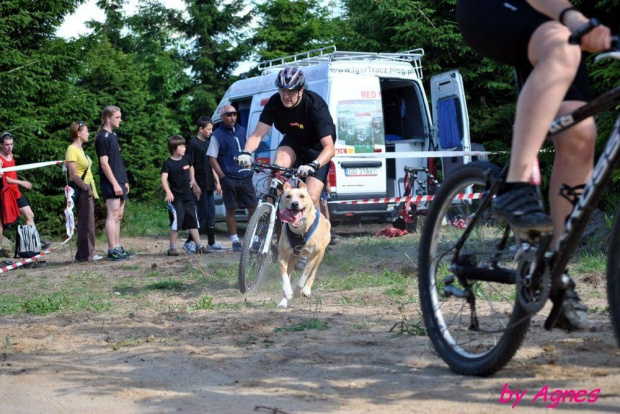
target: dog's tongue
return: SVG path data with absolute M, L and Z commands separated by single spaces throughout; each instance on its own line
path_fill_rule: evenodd
M 303 210 L 296 210 L 284 209 L 279 212 L 281 221 L 287 223 L 292 223 L 292 225 L 296 227 L 299 226 L 303 217 Z

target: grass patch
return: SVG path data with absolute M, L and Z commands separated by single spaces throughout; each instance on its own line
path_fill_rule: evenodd
M 183 290 L 183 285 L 180 281 L 171 279 L 166 279 L 157 282 L 146 285 L 144 289 L 153 290 Z
M 83 295 L 78 292 L 65 290 L 65 291 L 54 292 L 48 295 L 43 295 L 27 298 L 22 298 L 15 295 L 0 295 L 0 315 L 5 315 L 17 313 L 25 313 L 37 315 L 45 315 L 57 312 L 66 311 L 88 311 L 99 312 L 110 309 L 112 303 L 102 295 Z
M 575 272 L 576 274 L 591 273 L 606 273 L 607 255 L 601 252 L 587 252 L 582 254 L 576 262 L 574 266 Z
M 126 207 L 122 224 L 123 236 L 130 237 L 138 237 L 159 236 L 170 233 L 170 226 L 166 204 L 162 202 L 160 203 L 128 203 Z
M 191 310 L 210 310 L 214 309 L 213 297 L 209 295 L 204 295 L 199 298 L 199 299 L 191 308 Z
M 328 329 L 328 324 L 322 321 L 317 318 L 311 318 L 306 321 L 298 324 L 295 324 L 284 327 L 274 329 L 274 332 L 298 332 L 310 330 L 324 330 Z
M 422 322 L 418 321 L 414 322 L 409 320 L 405 313 L 405 304 L 401 303 L 398 308 L 402 320 L 393 325 L 389 332 L 393 333 L 394 336 L 401 336 L 406 334 L 414 336 L 426 336 L 427 334 Z

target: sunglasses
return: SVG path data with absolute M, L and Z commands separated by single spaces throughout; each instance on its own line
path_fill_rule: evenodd
M 228 116 L 236 116 L 239 114 L 236 112 L 226 112 L 221 115 Z
M 299 92 L 298 90 L 291 90 L 283 89 L 279 89 L 279 92 L 281 96 L 283 96 L 291 98 L 295 97 Z

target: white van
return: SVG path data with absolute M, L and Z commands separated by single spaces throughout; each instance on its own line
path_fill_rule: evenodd
M 336 126 L 336 155 L 332 160 L 328 183 L 330 190 L 330 211 L 332 222 L 344 218 L 389 220 L 394 218 L 396 204 L 388 199 L 403 195 L 404 167 L 431 167 L 431 171 L 440 176 L 441 172 L 433 171 L 436 165 L 442 168 L 444 177 L 452 167 L 470 161 L 469 157 L 451 157 L 438 164 L 436 160 L 410 155 L 415 152 L 458 149 L 471 150 L 469 124 L 462 79 L 457 70 L 445 73 L 431 78 L 432 116 L 422 82 L 422 48 L 398 53 L 370 53 L 337 51 L 333 46 L 260 63 L 261 76 L 240 80 L 232 84 L 221 100 L 212 118 L 216 127 L 221 121 L 220 114 L 224 105 L 234 105 L 239 113 L 238 121 L 251 135 L 267 101 L 277 90 L 274 84 L 276 75 L 284 66 L 301 66 L 306 78 L 306 88 L 319 94 L 327 103 Z M 254 154 L 256 160 L 267 163 L 273 162 L 275 151 L 283 135 L 273 127 Z M 379 198 L 388 200 L 376 203 L 345 204 L 341 202 Z M 217 215 L 221 219 L 225 212 L 220 198 L 216 198 Z M 412 195 L 422 195 L 428 190 L 416 183 Z

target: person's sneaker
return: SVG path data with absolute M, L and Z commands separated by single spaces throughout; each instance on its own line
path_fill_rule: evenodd
M 184 249 L 186 253 L 191 254 L 195 254 L 196 252 L 196 246 L 194 241 L 186 241 L 183 245 L 183 249 Z
M 172 247 L 167 250 L 167 255 L 170 256 L 179 256 L 179 254 L 176 248 Z
M 41 249 L 42 251 L 46 250 L 50 248 L 52 244 L 51 242 L 46 242 L 41 240 Z
M 241 252 L 242 250 L 242 245 L 240 241 L 236 241 L 232 243 L 232 248 L 233 252 Z
M 496 214 L 506 219 L 515 232 L 528 234 L 532 232 L 548 233 L 553 231 L 553 223 L 550 217 L 543 212 L 535 187 L 530 185 L 526 185 L 512 189 L 495 197 L 493 201 L 493 209 Z
M 110 251 L 108 251 L 107 258 L 107 260 L 112 261 L 128 260 L 128 257 L 124 252 L 120 251 L 121 250 L 117 248 Z
M 103 259 L 103 256 L 97 254 L 93 256 L 92 261 L 98 261 Z
M 295 266 L 295 270 L 299 271 L 303 271 L 307 265 L 308 259 L 305 257 L 301 257 L 298 261 Z
M 127 258 L 131 258 L 136 256 L 136 253 L 131 251 L 125 250 L 122 245 L 121 247 L 120 245 L 119 249 L 121 252 L 127 256 Z
M 229 250 L 230 249 L 217 242 L 216 242 L 212 245 L 207 245 L 206 248 L 208 251 L 213 252 L 224 252 Z
M 590 326 L 589 318 L 587 312 L 587 307 L 582 303 L 580 298 L 576 291 L 574 282 L 571 279 L 569 286 L 566 290 L 562 308 L 556 322 L 555 326 L 565 330 L 569 332 L 588 329 Z

